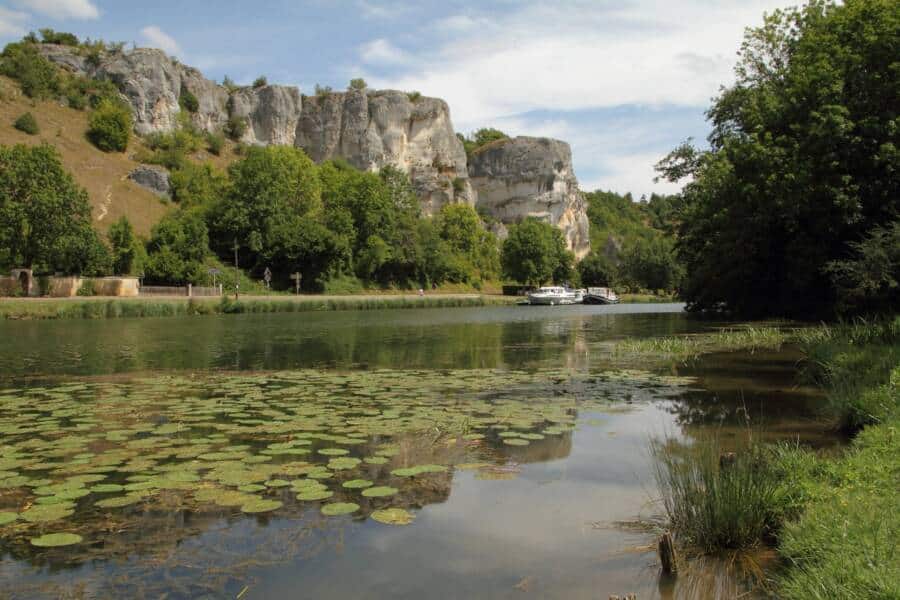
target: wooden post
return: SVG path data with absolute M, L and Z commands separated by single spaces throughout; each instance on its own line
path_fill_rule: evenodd
M 671 533 L 667 531 L 660 538 L 658 544 L 658 551 L 660 558 L 663 573 L 667 575 L 673 575 L 677 573 L 677 563 L 674 542 Z
M 299 296 L 300 288 L 300 284 L 302 277 L 301 273 L 295 272 L 289 277 L 295 281 L 295 293 Z

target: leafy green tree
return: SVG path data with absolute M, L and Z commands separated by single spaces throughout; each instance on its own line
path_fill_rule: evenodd
M 582 284 L 586 286 L 595 286 L 610 287 L 614 285 L 616 280 L 616 268 L 607 257 L 601 253 L 594 250 L 579 262 L 577 267 Z
M 187 162 L 181 168 L 171 172 L 170 179 L 173 199 L 184 207 L 194 207 L 211 208 L 227 194 L 228 181 L 226 174 L 208 163 L 198 164 Z
M 135 235 L 134 230 L 127 217 L 123 216 L 109 227 L 107 234 L 111 247 L 111 264 L 113 272 L 118 275 L 127 275 L 142 271 L 146 257 L 146 252 L 143 245 Z
M 677 260 L 672 242 L 666 238 L 658 237 L 647 239 L 638 239 L 625 251 L 618 271 L 622 280 L 632 288 L 652 290 L 674 290 L 680 282 L 681 276 L 681 270 Z
M 853 253 L 851 258 L 833 261 L 827 265 L 826 270 L 837 288 L 838 310 L 844 313 L 855 313 L 878 312 L 895 309 L 900 305 L 900 220 L 895 220 L 887 226 L 873 228 L 862 241 L 850 243 Z
M 79 46 L 79 39 L 74 34 L 66 32 L 56 32 L 55 30 L 48 28 L 43 28 L 38 30 L 42 38 L 42 42 L 48 44 L 66 45 L 75 47 Z
M 512 280 L 534 286 L 538 286 L 552 279 L 560 283 L 571 276 L 574 257 L 566 248 L 565 241 L 560 230 L 543 221 L 529 218 L 516 225 L 510 226 L 509 235 L 502 245 L 501 260 L 504 274 Z
M 189 112 L 190 113 L 196 113 L 199 109 L 199 102 L 196 96 L 191 91 L 186 88 L 182 88 L 178 100 L 180 108 Z
M 91 114 L 87 134 L 88 139 L 99 149 L 105 152 L 124 152 L 127 148 L 128 143 L 132 128 L 132 115 L 130 109 L 122 103 L 104 99 Z
M 467 137 L 461 134 L 457 134 L 457 136 L 463 144 L 467 156 L 471 156 L 473 152 L 488 144 L 499 140 L 508 139 L 508 135 L 501 131 L 493 128 L 481 128 Z
M 145 277 L 149 283 L 176 284 L 191 283 L 198 284 L 204 282 L 206 277 L 204 262 L 209 256 L 209 232 L 201 211 L 180 209 L 165 216 L 152 230 L 147 245 L 147 255 Z
M 47 143 L 38 146 L 30 147 L 24 145 L 0 146 L 0 248 L 4 249 L 7 266 L 22 266 L 39 270 L 78 272 L 103 270 L 102 246 L 91 226 L 91 212 L 87 192 L 79 186 L 63 167 L 58 152 Z M 83 256 L 78 255 L 79 249 L 84 252 Z
M 740 51 L 735 84 L 724 90 L 707 113 L 713 127 L 708 152 L 683 144 L 658 165 L 661 174 L 674 181 L 688 174 L 694 179 L 684 187 L 677 249 L 688 271 L 682 292 L 692 309 L 725 308 L 748 316 L 789 315 L 808 317 L 832 313 L 838 294 L 825 271 L 828 264 L 853 257 L 855 244 L 900 214 L 900 155 L 897 138 L 900 40 L 900 3 L 888 0 L 851 0 L 839 5 L 821 0 L 766 16 L 762 26 L 748 31 Z
M 348 90 L 363 90 L 367 88 L 367 82 L 362 78 L 355 78 L 350 80 L 348 87 Z
M 230 117 L 224 126 L 223 131 L 227 137 L 235 141 L 239 141 L 246 133 L 248 128 L 248 124 L 245 118 L 234 115 Z
M 256 88 L 264 87 L 268 85 L 267 78 L 264 76 L 259 76 L 259 77 L 255 79 L 253 83 L 253 87 Z

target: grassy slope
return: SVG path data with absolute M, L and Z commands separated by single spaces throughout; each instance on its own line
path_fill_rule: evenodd
M 128 180 L 125 176 L 139 164 L 129 158 L 138 142 L 133 142 L 127 153 L 103 153 L 89 143 L 85 137 L 88 113 L 61 106 L 58 102 L 50 101 L 35 102 L 21 94 L 18 84 L 5 77 L 0 77 L 0 144 L 38 144 L 45 141 L 54 146 L 61 154 L 63 165 L 89 193 L 96 227 L 102 231 L 121 216 L 127 216 L 139 234 L 147 235 L 150 229 L 170 208 L 171 204 Z M 15 119 L 25 112 L 31 112 L 39 123 L 40 131 L 35 137 L 16 130 L 13 126 Z

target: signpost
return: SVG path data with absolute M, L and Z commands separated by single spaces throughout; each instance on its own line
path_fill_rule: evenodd
M 266 266 L 264 273 L 264 277 L 263 277 L 266 285 L 267 291 L 270 289 L 270 284 L 272 276 L 271 270 L 267 267 Z
M 216 286 L 216 276 L 220 274 L 222 272 L 217 268 L 211 268 L 209 269 L 208 270 L 208 274 L 212 276 L 212 282 L 214 289 Z
M 300 284 L 302 276 L 300 272 L 296 272 L 289 276 L 291 279 L 295 281 L 295 294 L 299 295 L 300 288 Z
M 239 280 L 238 257 L 238 250 L 239 248 L 237 238 L 235 238 L 233 247 L 234 251 L 234 257 L 235 279 L 235 300 L 237 301 L 239 297 Z

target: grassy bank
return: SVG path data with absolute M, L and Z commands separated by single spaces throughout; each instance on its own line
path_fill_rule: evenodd
M 246 297 L 236 301 L 229 298 L 166 298 L 154 299 L 140 298 L 40 299 L 20 299 L 0 300 L 0 318 L 11 319 L 90 319 L 132 317 L 159 317 L 225 314 L 359 310 L 397 308 L 442 308 L 487 306 L 512 304 L 516 300 L 500 296 L 472 295 L 433 295 L 421 297 L 415 296 L 385 295 L 381 296 L 286 296 L 259 298 Z
M 747 443 L 733 454 L 725 454 L 716 439 L 686 447 L 669 440 L 652 444 L 658 467 L 657 479 L 669 525 L 684 548 L 700 554 L 714 554 L 769 544 L 776 545 L 783 567 L 772 584 L 778 597 L 805 600 L 884 598 L 900 598 L 900 400 L 900 318 L 800 331 L 792 336 L 805 352 L 800 375 L 825 387 L 828 399 L 820 415 L 836 428 L 858 433 L 847 452 L 837 458 L 823 457 L 797 446 L 760 444 L 748 433 Z
M 618 357 L 650 357 L 658 359 L 673 360 L 685 362 L 697 359 L 702 355 L 710 353 L 743 350 L 754 351 L 764 349 L 777 349 L 794 337 L 793 333 L 777 327 L 761 327 L 745 326 L 727 328 L 716 332 L 669 337 L 656 338 L 626 339 L 616 345 L 614 351 Z

